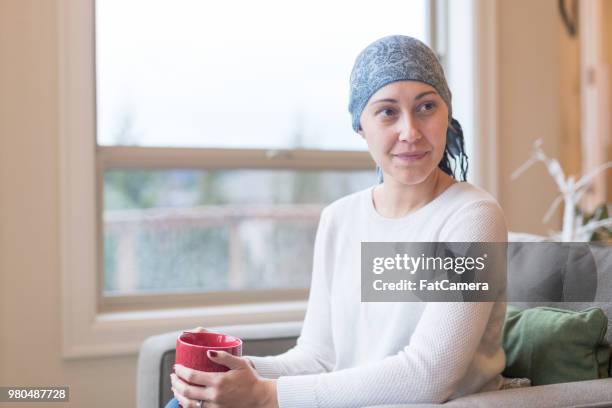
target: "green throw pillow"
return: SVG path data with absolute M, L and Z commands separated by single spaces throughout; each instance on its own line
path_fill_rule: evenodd
M 506 368 L 502 375 L 513 378 L 524 377 L 531 379 L 532 385 L 539 385 L 604 378 L 608 377 L 610 362 L 610 347 L 605 339 L 608 318 L 600 308 L 590 308 L 580 312 L 547 307 L 537 307 L 523 310 L 508 304 L 503 334 L 503 347 L 507 356 Z

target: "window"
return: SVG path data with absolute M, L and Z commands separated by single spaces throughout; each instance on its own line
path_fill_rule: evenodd
M 100 219 L 100 243 L 101 305 L 107 309 L 128 304 L 160 304 L 163 295 L 206 294 L 200 297 L 172 296 L 172 304 L 239 302 L 248 290 L 255 300 L 288 300 L 304 297 L 310 281 L 312 249 L 321 207 L 340 197 L 376 183 L 374 168 L 363 140 L 351 130 L 347 107 L 349 74 L 356 55 L 366 44 L 389 33 L 403 33 L 427 40 L 427 0 L 397 0 L 380 5 L 369 2 L 286 2 L 278 0 L 224 2 L 119 0 L 96 1 L 96 129 Z
M 232 10 L 242 10 L 262 27 L 291 39 L 307 53 L 294 55 L 294 68 L 302 66 L 302 83 L 291 77 L 295 98 L 276 103 L 287 83 L 273 81 L 280 90 L 245 90 L 251 108 L 263 109 L 287 120 L 261 121 L 256 131 L 240 141 L 238 131 L 247 121 L 237 112 L 247 99 L 238 101 L 231 110 L 216 111 L 231 116 L 227 123 L 205 119 L 204 108 L 217 106 L 204 90 L 230 90 L 222 84 L 246 86 L 257 82 L 240 77 L 234 82 L 203 75 L 203 68 L 169 63 L 189 60 L 188 55 L 177 54 L 189 44 L 199 48 L 189 54 L 204 54 L 206 44 L 216 44 L 219 51 L 227 51 L 225 36 L 212 36 L 216 42 L 189 35 L 180 47 L 174 44 L 179 33 L 194 32 L 189 21 L 208 26 L 227 17 L 210 2 L 167 1 L 59 0 L 59 32 L 60 238 L 63 298 L 63 355 L 68 358 L 136 353 L 145 337 L 186 327 L 301 320 L 304 315 L 306 290 L 301 282 L 277 277 L 284 261 L 281 256 L 272 267 L 259 261 L 275 246 L 255 247 L 240 244 L 250 233 L 259 236 L 259 244 L 281 242 L 288 256 L 300 256 L 313 249 L 297 246 L 313 233 L 320 208 L 335 197 L 374 182 L 373 165 L 357 136 L 351 133 L 347 111 L 348 73 L 356 53 L 368 42 L 388 33 L 415 34 L 415 24 L 409 22 L 416 15 L 429 23 L 417 26 L 442 55 L 453 94 L 454 109 L 474 152 L 470 162 L 477 183 L 494 192 L 496 179 L 496 98 L 495 2 L 484 0 L 459 0 L 448 2 L 449 30 L 445 37 L 443 19 L 446 0 L 407 0 L 381 4 L 369 2 L 307 2 L 309 10 L 295 8 L 293 15 L 309 16 L 307 25 L 292 20 L 283 5 L 258 2 L 258 7 L 233 2 Z M 210 287 L 210 280 L 197 280 L 203 256 L 212 250 L 227 254 L 218 287 Z M 335 50 L 325 55 L 325 65 L 315 69 L 318 45 L 324 40 Z M 273 45 L 271 41 L 258 41 L 249 53 L 266 56 L 260 47 Z M 166 250 L 159 265 L 142 254 Z M 229 21 L 236 30 L 246 23 L 233 13 Z M 156 57 L 150 48 L 134 42 L 155 39 Z M 197 7 L 206 3 L 206 18 L 195 18 Z M 120 32 L 125 43 L 113 44 L 110 37 Z M 316 105 L 311 95 L 330 90 Z M 258 205 L 243 208 L 245 194 Z M 214 190 L 219 185 L 232 186 L 230 192 Z M 208 239 L 220 246 L 201 249 Z M 151 57 L 138 63 L 132 53 Z M 226 226 L 213 226 L 216 217 L 225 221 Z M 179 280 L 157 279 L 161 273 Z M 245 38 L 255 38 L 252 25 Z M 297 30 L 309 32 L 296 40 Z M 269 278 L 263 290 L 260 276 Z M 276 91 L 276 100 L 263 101 Z M 320 180 L 335 183 L 331 189 Z M 280 194 L 269 193 L 281 185 Z M 256 64 L 251 57 L 245 67 Z M 262 210 L 274 205 L 274 212 Z

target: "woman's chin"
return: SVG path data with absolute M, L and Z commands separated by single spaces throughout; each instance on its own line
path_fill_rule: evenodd
M 427 178 L 403 178 L 397 179 L 399 178 L 394 178 L 393 180 L 395 184 L 406 186 L 415 186 L 423 183 L 426 179 Z
M 431 175 L 432 171 L 419 170 L 416 169 L 412 170 L 405 170 L 397 171 L 391 174 L 391 178 L 396 182 L 403 185 L 417 185 L 422 183 L 426 181 L 430 175 Z

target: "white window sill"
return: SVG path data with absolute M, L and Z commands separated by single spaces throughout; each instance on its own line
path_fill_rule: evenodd
M 187 329 L 199 326 L 207 327 L 275 322 L 298 321 L 304 318 L 307 302 L 303 301 L 289 302 L 245 304 L 195 308 L 121 312 L 97 314 L 91 324 L 70 327 L 70 334 L 64 338 L 64 358 L 69 359 L 92 357 L 131 355 L 137 354 L 143 341 L 150 336 L 172 331 Z

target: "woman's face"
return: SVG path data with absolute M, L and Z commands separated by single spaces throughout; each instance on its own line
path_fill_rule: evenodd
M 421 183 L 436 169 L 444 154 L 448 121 L 448 107 L 433 87 L 418 81 L 397 81 L 382 87 L 371 97 L 363 111 L 360 120 L 361 128 L 359 132 L 366 141 L 373 159 L 381 168 L 387 182 L 389 177 L 402 184 L 411 185 Z

